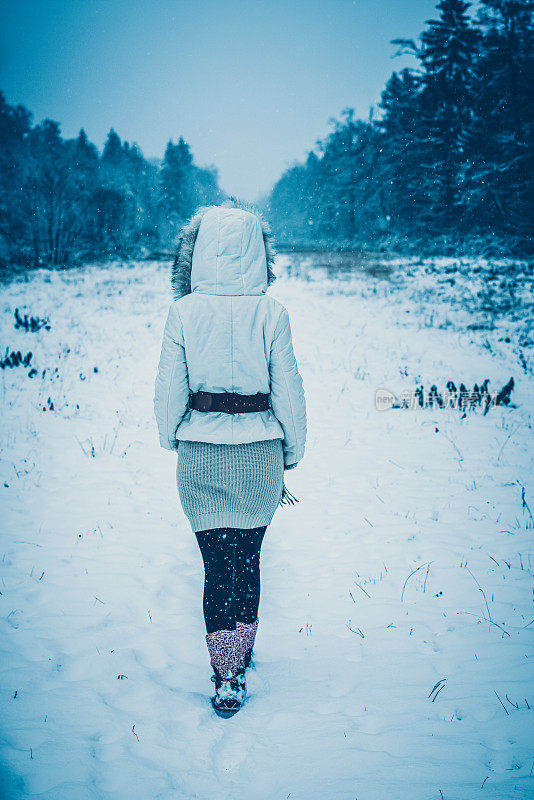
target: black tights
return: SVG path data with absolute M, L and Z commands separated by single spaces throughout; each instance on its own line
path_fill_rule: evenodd
M 235 630 L 237 621 L 252 623 L 257 619 L 260 591 L 260 549 L 267 526 L 251 529 L 220 528 L 197 532 L 196 535 L 204 562 L 205 574 L 203 608 L 207 633 L 222 630 Z

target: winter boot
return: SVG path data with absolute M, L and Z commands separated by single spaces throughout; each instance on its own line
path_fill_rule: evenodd
M 245 669 L 249 667 L 251 661 L 255 638 L 259 622 L 257 618 L 253 623 L 245 623 L 237 621 L 236 626 L 236 630 L 241 642 L 241 649 L 243 662 Z
M 212 705 L 217 715 L 223 718 L 229 718 L 239 711 L 245 702 L 246 694 L 246 684 L 244 667 L 233 677 L 229 671 L 224 679 L 214 667 L 214 674 L 211 679 L 215 684 L 215 694 L 211 699 Z
M 245 671 L 243 659 L 243 643 L 236 630 L 221 630 L 207 634 L 206 641 L 214 673 L 212 679 L 215 683 L 216 692 L 212 699 L 212 704 L 214 709 L 219 716 L 226 718 L 234 715 L 243 705 L 246 693 Z

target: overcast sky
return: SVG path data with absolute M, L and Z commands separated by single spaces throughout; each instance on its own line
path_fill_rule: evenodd
M 101 147 L 111 126 L 124 139 L 137 142 L 146 157 L 161 157 L 167 141 L 182 136 L 190 143 L 198 165 L 216 165 L 222 188 L 251 201 L 268 191 L 286 167 L 301 159 L 329 130 L 329 120 L 347 107 L 353 107 L 358 115 L 366 118 L 391 72 L 413 62 L 407 57 L 394 59 L 393 38 L 418 36 L 426 20 L 436 16 L 434 0 L 188 0 L 0 0 L 2 11 L 0 39 L 0 86 L 10 103 L 27 105 L 38 121 L 46 117 L 60 121 L 64 137 L 73 137 L 83 126 L 91 140 Z

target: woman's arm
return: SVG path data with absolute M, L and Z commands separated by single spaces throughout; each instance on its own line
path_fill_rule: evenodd
M 278 320 L 271 346 L 269 371 L 271 388 L 270 392 L 272 409 L 284 432 L 284 462 L 286 467 L 293 467 L 303 457 L 306 437 L 306 408 L 304 392 L 302 383 L 293 349 L 292 338 L 288 311 L 284 308 Z
M 184 345 L 182 324 L 176 304 L 173 302 L 170 307 L 165 326 L 157 376 L 155 382 L 154 409 L 158 427 L 160 443 L 163 448 L 173 450 L 177 449 L 176 431 L 188 408 L 189 394 L 188 376 Z

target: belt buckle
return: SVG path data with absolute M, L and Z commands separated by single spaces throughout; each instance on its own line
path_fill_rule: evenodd
M 196 394 L 197 410 L 204 412 L 210 411 L 212 407 L 213 399 L 211 393 L 199 391 Z

